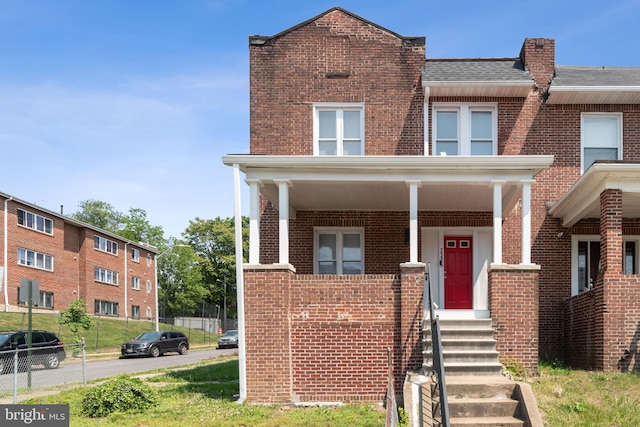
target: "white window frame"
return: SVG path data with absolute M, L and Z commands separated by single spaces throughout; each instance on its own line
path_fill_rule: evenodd
M 151 293 L 152 289 L 152 285 L 151 280 L 147 280 L 146 283 L 146 293 L 149 294 Z
M 99 251 L 108 253 L 117 257 L 118 253 L 118 243 L 112 240 L 103 237 L 98 235 L 94 235 L 94 249 Z
M 150 267 L 152 264 L 152 258 L 151 254 L 147 254 L 146 259 L 147 267 Z
M 31 229 L 32 230 L 49 235 L 53 236 L 53 220 L 38 214 L 33 213 L 24 209 L 18 208 L 17 211 L 17 222 L 19 226 Z M 41 227 L 39 223 L 42 223 Z M 22 215 L 20 214 L 22 211 Z
M 138 305 L 132 305 L 131 312 L 132 316 L 130 316 L 134 319 L 140 319 L 140 306 Z
M 319 259 L 319 234 L 336 234 L 337 237 L 336 242 L 336 275 L 344 275 L 342 267 L 343 263 L 343 240 L 342 236 L 345 234 L 359 234 L 360 236 L 361 252 L 362 274 L 365 274 L 365 244 L 364 227 L 314 227 L 314 274 L 320 274 L 318 269 Z
M 115 302 L 103 300 L 95 300 L 94 307 L 95 314 L 97 314 L 118 317 L 119 315 L 119 303 Z
M 148 307 L 146 309 L 146 315 L 147 319 L 151 319 L 152 313 L 151 309 L 152 308 Z
M 45 308 L 54 309 L 54 293 L 46 291 L 40 291 L 40 304 L 37 306 L 41 308 Z M 29 305 L 25 301 L 29 298 L 25 297 L 21 303 L 20 292 L 22 288 L 18 287 L 18 305 L 23 306 Z
M 94 267 L 94 280 L 97 282 L 118 286 L 118 273 L 119 272 L 99 267 Z
M 600 243 L 600 235 L 572 235 L 571 250 L 571 296 L 579 295 L 579 275 L 578 256 L 579 242 L 596 242 Z M 635 242 L 636 251 L 634 263 L 633 267 L 636 272 L 636 276 L 640 271 L 640 236 L 630 235 L 628 236 L 623 236 L 623 252 L 622 256 L 623 262 L 623 269 L 626 268 L 626 243 L 631 242 Z M 582 292 L 589 290 L 591 288 L 585 288 Z
M 586 171 L 584 163 L 585 137 L 584 124 L 585 118 L 590 117 L 609 118 L 613 118 L 617 119 L 617 133 L 616 137 L 617 141 L 617 160 L 623 160 L 623 113 L 601 113 L 583 112 L 581 115 L 581 143 L 580 152 L 581 170 L 583 174 Z M 599 147 L 602 148 L 611 148 L 609 147 Z
M 35 251 L 22 248 L 18 248 L 17 257 L 17 262 L 19 265 L 41 270 L 52 272 L 54 271 L 54 256 Z M 50 264 L 50 268 L 46 267 Z
M 336 111 L 337 129 L 336 127 L 337 135 L 336 136 L 337 152 L 335 156 L 344 156 L 344 144 L 345 140 L 343 135 L 342 114 L 345 111 L 359 111 L 361 116 L 360 125 L 360 156 L 365 156 L 365 129 L 364 125 L 365 117 L 364 103 L 315 103 L 313 106 L 313 156 L 320 156 L 319 137 L 319 111 Z
M 133 263 L 134 262 L 135 262 L 139 263 L 140 259 L 140 250 L 136 248 L 132 248 L 131 253 Z
M 131 286 L 132 290 L 140 290 L 140 278 L 135 276 L 132 276 L 131 279 Z
M 492 155 L 498 155 L 498 141 L 497 104 L 493 103 L 434 103 L 432 106 L 432 117 L 431 154 L 435 156 L 442 154 L 436 151 L 437 131 L 438 122 L 437 115 L 437 111 L 456 111 L 458 114 L 457 143 L 458 141 L 458 156 L 471 156 L 471 122 L 472 112 L 478 111 L 483 112 L 490 112 L 492 116 Z

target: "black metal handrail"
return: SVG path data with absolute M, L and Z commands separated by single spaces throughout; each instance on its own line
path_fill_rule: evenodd
M 433 359 L 432 364 L 432 375 L 436 377 L 439 395 L 439 407 L 441 419 L 441 425 L 445 427 L 450 427 L 448 403 L 445 378 L 443 356 L 441 335 L 439 319 L 434 312 L 433 295 L 431 281 L 430 262 L 427 266 L 426 278 L 427 298 L 428 309 L 430 326 L 432 338 L 432 355 Z

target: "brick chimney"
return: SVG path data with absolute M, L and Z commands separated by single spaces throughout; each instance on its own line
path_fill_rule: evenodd
M 555 70 L 555 40 L 547 38 L 527 38 L 524 42 L 520 54 L 520 58 L 524 65 L 531 75 L 540 91 L 545 92 L 547 91 Z

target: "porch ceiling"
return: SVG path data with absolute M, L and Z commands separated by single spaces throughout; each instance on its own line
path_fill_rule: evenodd
M 248 182 L 259 181 L 261 194 L 278 207 L 279 199 L 278 183 L 285 181 L 289 187 L 289 207 L 294 210 L 369 210 L 408 211 L 410 202 L 409 183 L 418 183 L 418 209 L 438 211 L 493 211 L 493 182 L 503 183 L 503 210 L 509 210 L 519 198 L 521 182 L 532 180 L 539 171 L 550 166 L 553 156 L 454 156 L 361 156 L 357 157 L 269 156 L 226 156 L 222 161 L 228 165 L 237 164 L 245 174 Z
M 582 219 L 600 219 L 600 194 L 606 189 L 622 189 L 622 213 L 624 218 L 640 218 L 640 162 L 597 162 L 592 165 L 564 196 L 553 205 L 549 211 L 551 215 L 562 220 L 565 227 L 570 227 Z

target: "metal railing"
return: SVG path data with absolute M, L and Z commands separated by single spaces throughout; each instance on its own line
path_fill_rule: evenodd
M 86 384 L 86 355 L 83 343 L 69 345 L 65 343 L 64 348 L 55 346 L 51 347 L 24 349 L 17 349 L 0 352 L 0 403 L 17 403 L 19 395 L 23 396 L 31 394 L 38 390 L 56 389 L 65 384 L 78 383 Z
M 437 413 L 439 412 L 441 426 L 448 427 L 450 426 L 448 403 L 443 357 L 442 343 L 439 318 L 435 316 L 434 310 L 433 295 L 431 280 L 430 264 L 427 264 L 426 285 L 427 290 L 426 294 L 428 310 L 425 314 L 429 318 L 432 340 L 431 339 L 433 361 L 432 362 L 432 371 L 431 375 L 436 378 L 439 404 L 433 408 L 433 420 L 437 419 Z

